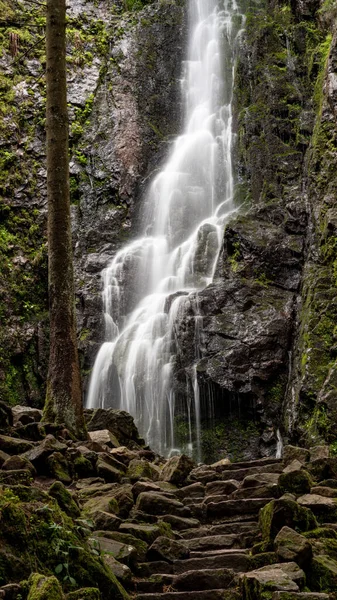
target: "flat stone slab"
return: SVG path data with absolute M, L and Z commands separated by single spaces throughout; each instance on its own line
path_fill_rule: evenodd
M 279 461 L 275 461 L 271 463 L 264 466 L 248 466 L 244 468 L 239 468 L 235 470 L 224 470 L 221 474 L 221 478 L 223 481 L 232 480 L 243 481 L 247 476 L 252 475 L 264 473 L 281 473 L 283 469 L 282 465 Z M 249 465 L 249 463 L 246 464 Z
M 289 592 L 275 591 L 272 596 L 272 600 L 330 600 L 331 596 L 325 593 L 311 592 L 292 592 L 294 593 Z
M 251 567 L 251 557 L 241 550 L 227 550 L 217 554 L 212 554 L 208 553 L 202 556 L 174 562 L 173 565 L 173 572 L 177 575 L 192 570 L 223 568 L 228 568 L 232 569 L 236 572 L 241 572 L 248 571 Z
M 205 569 L 199 570 L 189 571 L 180 575 L 175 576 L 172 582 L 172 587 L 178 591 L 190 591 L 195 590 L 200 591 L 214 589 L 227 589 L 233 582 L 235 574 L 233 570 L 229 569 Z
M 233 534 L 226 535 L 222 535 L 206 536 L 197 538 L 193 538 L 188 540 L 184 540 L 185 545 L 192 551 L 201 551 L 223 549 L 236 548 L 240 548 L 240 539 L 237 535 Z
M 214 590 L 185 592 L 172 592 L 149 594 L 136 594 L 136 600 L 228 600 L 239 600 L 240 596 L 236 590 L 226 590 L 216 589 Z
M 207 518 L 220 518 L 226 516 L 241 514 L 245 515 L 256 514 L 269 502 L 274 498 L 255 498 L 253 499 L 242 499 L 210 502 L 207 506 Z

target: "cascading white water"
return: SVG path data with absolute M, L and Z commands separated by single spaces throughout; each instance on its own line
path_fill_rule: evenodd
M 175 325 L 190 294 L 195 295 L 213 280 L 222 241 L 225 222 L 235 210 L 233 203 L 233 182 L 231 158 L 232 134 L 232 120 L 231 103 L 233 83 L 235 45 L 241 18 L 234 0 L 211 0 L 190 0 L 189 13 L 189 47 L 182 87 L 185 100 L 185 124 L 183 134 L 177 138 L 163 170 L 154 179 L 144 203 L 144 236 L 130 243 L 119 252 L 103 272 L 103 299 L 105 319 L 105 341 L 99 350 L 92 373 L 87 404 L 88 408 L 112 406 L 126 410 L 133 415 L 141 433 L 153 449 L 167 456 L 175 447 L 174 433 L 175 399 L 172 383 L 176 349 Z M 196 366 L 199 357 L 197 349 L 190 379 L 194 397 L 194 407 L 187 398 L 186 409 L 189 425 L 189 438 L 186 442 L 196 457 L 200 458 L 200 398 Z M 202 329 L 201 317 L 195 314 L 197 347 Z M 192 420 L 195 434 L 192 438 Z

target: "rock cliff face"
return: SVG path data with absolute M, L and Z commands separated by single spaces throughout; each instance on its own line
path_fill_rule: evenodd
M 307 445 L 321 441 L 335 442 L 337 370 L 336 291 L 337 279 L 336 206 L 336 171 L 337 52 L 333 2 L 295 0 L 290 3 L 270 1 L 265 7 L 252 2 L 246 9 L 246 24 L 238 53 L 234 102 L 236 195 L 243 208 L 227 228 L 214 282 L 186 303 L 176 327 L 178 354 L 174 386 L 180 403 L 192 394 L 196 314 L 202 317 L 197 375 L 203 414 L 203 451 L 215 455 L 219 452 L 238 459 L 275 454 L 278 429 L 283 437 Z M 138 10 L 140 3 L 70 1 L 69 12 L 69 107 L 71 126 L 71 178 L 80 347 L 85 381 L 103 334 L 100 271 L 121 245 L 137 231 L 140 202 L 152 173 L 160 166 L 173 135 L 179 131 L 181 115 L 179 80 L 186 35 L 186 8 L 184 0 L 157 0 Z M 34 54 L 21 59 L 20 52 L 43 36 L 43 20 L 36 9 L 13 10 L 8 4 L 1 62 L 5 105 L 1 107 L 1 163 L 3 167 L 0 238 L 0 264 L 7 283 L 0 283 L 2 328 L 0 380 L 1 392 L 6 401 L 42 404 L 46 354 L 46 285 L 44 125 L 43 67 L 44 50 L 35 47 Z M 183 439 L 186 424 L 178 419 L 177 426 Z M 31 20 L 35 23 L 34 33 L 27 37 Z

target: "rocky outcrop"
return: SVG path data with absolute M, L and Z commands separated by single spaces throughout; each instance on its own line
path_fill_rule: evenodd
M 158 2 L 114 0 L 110 3 L 72 0 L 68 3 L 67 53 L 71 164 L 70 190 L 71 194 L 78 312 L 79 346 L 82 353 L 82 371 L 84 376 L 92 366 L 93 358 L 103 335 L 100 292 L 101 288 L 100 271 L 114 253 L 130 235 L 131 221 L 136 232 L 137 205 L 147 178 L 162 160 L 170 139 L 179 129 L 181 114 L 179 88 L 182 54 L 185 43 L 185 3 L 180 0 Z M 1 149 L 1 193 L 0 266 L 3 277 L 0 287 L 0 316 L 2 325 L 0 343 L 0 395 L 11 404 L 24 403 L 42 406 L 47 359 L 47 284 L 45 136 L 44 63 L 44 9 L 21 5 L 4 7 L 3 20 L 4 34 L 0 61 L 3 98 L 0 111 Z

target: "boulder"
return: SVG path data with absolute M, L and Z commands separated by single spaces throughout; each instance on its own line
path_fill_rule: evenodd
M 73 470 L 77 478 L 88 478 L 93 477 L 96 473 L 96 465 L 93 465 L 92 461 L 87 458 L 84 453 L 79 455 L 81 456 L 76 456 L 71 462 Z M 91 454 L 89 450 L 88 452 L 89 456 Z
M 114 434 L 107 429 L 103 429 L 101 430 L 93 431 L 89 431 L 89 436 L 92 441 L 102 446 L 107 446 L 110 448 L 118 448 L 120 445 L 118 440 Z
M 302 567 L 308 564 L 312 557 L 312 547 L 309 541 L 302 535 L 298 533 L 293 529 L 286 526 L 280 530 L 275 539 L 274 544 L 275 550 L 280 560 L 290 562 L 294 561 Z
M 149 549 L 147 555 L 148 560 L 153 561 L 165 561 L 170 563 L 176 560 L 180 560 L 184 559 L 189 558 L 190 552 L 187 546 L 182 542 L 173 540 L 163 536 L 159 536 L 153 543 Z
M 194 483 L 176 490 L 176 496 L 178 499 L 189 498 L 203 498 L 205 494 L 205 487 L 203 484 L 199 483 Z
M 80 516 L 80 510 L 78 506 L 73 498 L 72 494 L 67 490 L 61 481 L 55 481 L 50 487 L 48 491 L 49 495 L 56 499 L 61 509 L 69 516 L 74 519 Z
M 52 576 L 49 577 L 44 575 L 41 575 L 37 573 L 34 573 L 30 575 L 28 582 L 29 587 L 28 600 L 64 600 L 64 595 L 60 584 L 56 577 Z
M 193 529 L 199 527 L 200 521 L 194 518 L 184 518 L 179 516 L 166 514 L 161 517 L 162 521 L 171 525 L 174 530 L 181 531 L 188 529 Z
M 12 426 L 13 424 L 13 412 L 11 408 L 4 402 L 0 400 L 0 428 L 2 429 L 6 429 Z
M 310 448 L 310 462 L 320 459 L 325 459 L 329 458 L 330 453 L 329 450 L 329 446 L 323 445 L 319 445 L 321 446 L 315 446 Z
M 289 562 L 287 563 L 279 563 L 262 567 L 262 568 L 240 575 L 239 580 L 243 600 L 260 600 L 264 597 L 269 597 L 272 591 L 298 592 L 305 582 L 305 575 L 295 562 Z
M 205 465 L 198 467 L 194 468 L 189 474 L 187 479 L 187 483 L 192 483 L 196 481 L 206 484 L 210 482 L 213 482 L 221 479 L 221 473 L 216 471 Z
M 101 511 L 114 514 L 118 514 L 119 510 L 118 504 L 114 496 L 110 496 L 105 494 L 101 496 L 96 496 L 86 501 L 83 506 L 82 509 L 85 514 L 90 517 L 98 511 Z
M 123 484 L 116 489 L 113 494 L 118 504 L 119 509 L 119 513 L 118 513 L 121 518 L 127 518 L 130 512 L 134 505 L 134 500 L 132 492 L 132 486 L 129 484 Z
M 229 458 L 225 458 L 221 459 L 216 462 L 211 464 L 211 468 L 220 468 L 221 471 L 221 467 L 226 466 L 230 464 L 231 464 L 231 462 Z
M 49 474 L 49 470 L 47 466 L 47 458 L 54 452 L 64 453 L 67 449 L 67 445 L 58 441 L 52 434 L 48 434 L 43 441 L 39 443 L 34 447 L 24 453 L 24 457 L 28 459 L 35 467 L 39 474 Z
M 225 481 L 214 481 L 206 484 L 206 489 L 205 494 L 206 496 L 223 495 L 225 496 L 230 494 L 238 489 L 240 485 L 236 480 L 229 480 Z
M 130 569 L 127 565 L 123 564 L 115 559 L 112 555 L 105 553 L 102 556 L 103 563 L 108 566 L 115 576 L 122 584 L 127 586 L 131 583 L 132 573 Z M 102 599 L 100 595 L 99 600 Z
M 135 451 L 130 450 L 130 449 L 125 446 L 120 446 L 116 448 L 112 448 L 109 453 L 120 462 L 121 462 L 127 466 L 130 462 L 132 460 L 138 457 L 138 453 Z
M 319 482 L 326 479 L 337 479 L 337 457 L 332 457 L 328 458 L 322 458 L 316 459 L 307 464 L 307 468 L 314 479 Z
M 46 431 L 44 426 L 40 423 L 33 421 L 35 422 L 28 423 L 22 426 L 19 421 L 15 428 L 15 432 L 20 438 L 32 441 L 41 441 L 46 435 Z
M 20 423 L 23 425 L 34 422 L 40 422 L 42 418 L 43 411 L 39 409 L 26 406 L 17 405 L 12 408 L 13 417 L 14 425 Z
M 152 515 L 163 515 L 170 514 L 185 517 L 190 517 L 191 513 L 190 509 L 177 500 L 169 498 L 162 494 L 154 492 L 143 492 L 137 497 L 136 509 L 145 513 Z
M 317 522 L 315 516 L 309 508 L 300 505 L 290 497 L 284 496 L 279 499 L 273 500 L 261 509 L 259 517 L 259 522 L 262 533 L 263 540 L 268 543 L 274 539 L 284 525 L 302 532 L 308 531 L 317 527 Z
M 105 457 L 99 456 L 96 467 L 98 475 L 103 478 L 107 482 L 120 482 L 123 475 L 122 471 L 111 464 L 108 464 Z
M 242 489 L 248 488 L 250 489 L 256 487 L 261 487 L 261 485 L 271 485 L 278 484 L 279 476 L 281 476 L 277 473 L 256 473 L 258 474 L 249 475 L 244 478 L 241 485 Z M 223 483 L 229 483 L 228 481 Z
M 133 448 L 135 444 L 143 445 L 143 441 L 140 437 L 136 426 L 135 426 L 133 417 L 125 411 L 110 408 L 108 409 L 103 409 L 99 408 L 92 412 L 87 411 L 88 420 L 87 425 L 88 431 L 91 432 L 107 429 L 116 436 L 120 443 L 122 445 Z
M 148 479 L 156 482 L 159 478 L 160 472 L 159 468 L 146 461 L 147 460 L 135 458 L 130 461 L 128 467 L 127 472 L 127 476 L 133 483 L 141 479 Z
M 315 515 L 319 516 L 320 521 L 333 522 L 337 519 L 337 499 L 334 499 L 316 494 L 312 494 L 308 493 L 298 498 L 298 504 L 311 510 Z
M 300 467 L 299 469 L 295 468 L 292 468 L 295 462 L 299 464 L 298 461 L 294 461 L 279 475 L 279 486 L 281 493 L 289 492 L 297 496 L 309 493 L 311 488 L 313 484 L 310 474 L 304 469 Z
M 36 470 L 32 463 L 28 459 L 23 456 L 15 455 L 10 457 L 3 463 L 2 468 L 3 470 L 7 471 L 24 469 L 29 471 L 33 477 L 36 475 Z
M 107 553 L 114 557 L 117 560 L 129 566 L 134 564 L 136 560 L 137 555 L 137 551 L 134 547 L 127 544 L 122 543 L 107 537 L 100 536 L 93 534 L 88 541 L 91 547 L 99 552 L 103 554 Z
M 119 531 L 122 533 L 129 534 L 144 541 L 148 544 L 151 545 L 158 537 L 162 535 L 161 527 L 157 525 L 143 524 L 125 522 L 120 525 Z
M 93 521 L 95 529 L 98 530 L 114 531 L 118 530 L 122 522 L 122 520 L 114 514 L 106 512 L 102 510 L 98 510 L 91 513 L 91 520 Z
M 29 451 L 33 449 L 33 445 L 30 441 L 18 438 L 16 438 L 4 435 L 0 435 L 0 450 L 10 455 L 15 455 L 23 453 Z M 29 456 L 26 457 L 30 460 Z
M 160 479 L 176 485 L 180 485 L 184 484 L 188 476 L 192 470 L 195 466 L 195 465 L 191 458 L 185 455 L 171 457 L 164 466 L 161 474 Z
M 9 457 L 10 459 L 10 455 L 5 452 L 1 450 L 0 451 L 0 468 L 2 468 L 2 466 Z
M 17 485 L 28 486 L 32 483 L 32 476 L 31 472 L 27 469 L 17 469 L 19 470 L 0 471 L 0 484 L 10 485 L 15 486 Z
M 48 474 L 52 477 L 67 484 L 71 483 L 72 479 L 71 471 L 70 466 L 68 462 L 64 456 L 59 452 L 54 452 L 46 458 L 46 466 Z
M 315 486 L 311 488 L 310 493 L 316 495 L 318 495 L 330 498 L 336 498 L 337 500 L 337 489 L 335 488 L 319 485 L 320 486 Z
M 234 578 L 234 570 L 223 568 L 225 569 L 202 569 L 183 573 L 175 577 L 172 585 L 173 585 L 174 590 L 181 591 L 190 591 L 196 589 L 200 590 L 221 589 L 227 589 L 232 585 Z
M 286 466 L 295 460 L 299 461 L 302 464 L 304 464 L 310 460 L 310 451 L 306 449 L 290 445 L 285 445 L 283 451 L 283 464 Z
M 325 555 L 319 555 L 313 557 L 307 577 L 307 582 L 310 589 L 314 591 L 331 592 L 335 592 L 337 589 L 337 561 Z
M 146 554 L 149 546 L 146 542 L 129 534 L 118 531 L 95 531 L 92 536 L 100 539 L 101 537 L 121 543 L 134 548 L 136 550 L 135 561 L 138 562 L 144 562 L 146 559 Z

